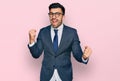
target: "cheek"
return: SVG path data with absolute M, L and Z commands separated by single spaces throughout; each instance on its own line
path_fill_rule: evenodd
M 63 15 L 60 19 L 60 21 L 63 21 L 64 17 Z
M 57 19 L 59 20 L 60 23 L 63 19 L 62 17 Z
M 48 18 L 51 20 L 52 20 L 52 18 Z
M 63 22 L 62 21 L 62 19 L 59 19 L 59 23 Z

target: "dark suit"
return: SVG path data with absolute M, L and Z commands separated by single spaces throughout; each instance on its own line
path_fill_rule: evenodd
M 82 59 L 82 55 L 83 53 L 80 46 L 80 42 L 77 34 L 77 31 L 74 29 L 64 25 L 63 30 L 61 41 L 58 49 L 56 53 L 54 52 L 53 47 L 52 41 L 51 38 L 51 34 L 50 29 L 51 31 L 51 26 L 47 26 L 47 27 L 41 29 L 38 35 L 37 41 L 34 46 L 30 47 L 28 46 L 32 55 L 34 58 L 38 58 L 42 53 L 44 50 L 44 56 L 42 64 L 41 73 L 40 81 L 49 81 L 51 78 L 53 74 L 55 67 L 58 71 L 58 73 L 60 77 L 62 80 L 63 81 L 72 81 L 73 77 L 72 70 L 71 57 L 71 53 L 72 51 L 73 55 L 77 61 L 87 64 L 87 62 L 83 62 Z

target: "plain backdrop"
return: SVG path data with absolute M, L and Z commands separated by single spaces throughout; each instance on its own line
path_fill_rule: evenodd
M 77 29 L 77 30 L 81 43 L 82 50 L 87 45 L 92 48 L 93 52 L 87 65 L 82 64 L 76 61 L 73 57 L 71 58 L 73 66 L 73 81 L 120 81 L 120 1 L 118 0 L 0 0 L 0 81 L 39 81 L 40 72 L 42 60 L 43 55 L 38 59 L 33 59 L 28 49 L 27 45 L 29 41 L 28 32 L 31 29 L 36 29 L 38 34 L 40 28 L 44 27 L 50 24 L 49 22 L 48 11 L 48 6 L 53 2 L 58 2 L 65 6 L 66 10 L 66 12 L 64 22 L 67 25 Z

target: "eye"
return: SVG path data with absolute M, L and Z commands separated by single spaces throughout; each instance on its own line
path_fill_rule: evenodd
M 52 12 L 48 13 L 48 15 L 53 15 L 55 13 L 50 13 Z

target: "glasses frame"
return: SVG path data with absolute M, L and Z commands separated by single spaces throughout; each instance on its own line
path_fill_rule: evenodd
M 48 17 L 54 17 L 52 16 L 59 17 L 61 15 L 63 15 L 63 13 L 57 12 L 53 13 L 51 12 L 47 14 L 50 16 Z

